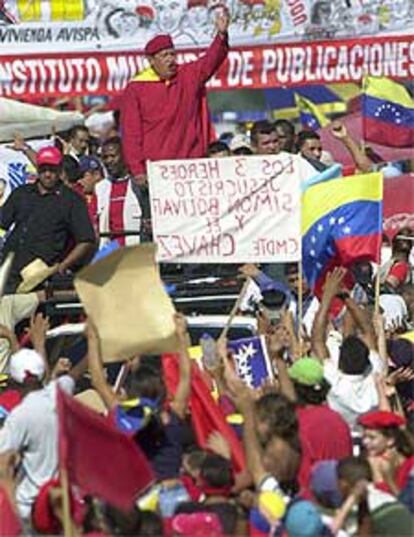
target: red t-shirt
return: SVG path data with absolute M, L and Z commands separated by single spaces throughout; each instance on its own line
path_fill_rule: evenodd
M 404 284 L 407 278 L 409 271 L 409 265 L 407 262 L 403 261 L 398 261 L 392 266 L 388 274 L 388 276 L 392 276 L 396 278 L 398 280 L 399 284 L 400 285 Z
M 352 455 L 352 439 L 349 427 L 339 413 L 333 410 L 326 405 L 310 405 L 297 408 L 297 415 L 299 423 L 299 431 L 303 452 L 303 458 L 307 463 L 308 468 L 301 468 L 300 484 L 305 487 L 309 485 L 310 472 L 314 464 L 323 460 L 339 460 L 345 457 Z

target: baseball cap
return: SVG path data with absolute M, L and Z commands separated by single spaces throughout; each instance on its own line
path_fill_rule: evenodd
M 100 170 L 103 174 L 103 168 L 102 164 L 98 158 L 93 156 L 84 156 L 80 159 L 79 164 L 79 169 L 81 174 L 83 174 L 87 172 L 88 171 L 95 171 Z
M 234 135 L 229 144 L 229 148 L 232 152 L 243 147 L 245 147 L 251 150 L 251 146 L 249 138 L 244 134 L 237 134 L 235 135 Z
M 36 156 L 36 163 L 37 167 L 44 165 L 56 166 L 57 167 L 61 165 L 63 160 L 63 156 L 60 150 L 53 146 L 46 146 L 48 147 L 41 148 L 38 152 Z
M 323 530 L 323 523 L 320 514 L 315 506 L 311 502 L 303 500 L 305 501 L 299 501 L 293 504 L 288 510 L 285 524 L 289 537 L 320 537 Z
M 340 507 L 342 500 L 341 494 L 338 488 L 337 473 L 338 460 L 326 460 L 316 463 L 312 470 L 310 480 L 310 489 L 315 496 L 324 506 L 329 507 L 336 508 Z
M 10 377 L 16 382 L 23 385 L 27 380 L 34 378 L 41 381 L 45 374 L 45 365 L 44 360 L 40 354 L 34 350 L 25 348 L 22 348 L 11 356 L 9 366 Z
M 322 364 L 315 358 L 310 357 L 308 358 L 302 358 L 298 360 L 289 368 L 288 373 L 291 379 L 295 381 L 299 384 L 302 384 L 308 386 L 314 386 L 319 385 L 323 381 L 324 375 L 324 370 Z

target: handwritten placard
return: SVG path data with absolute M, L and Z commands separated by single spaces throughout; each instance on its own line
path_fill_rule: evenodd
M 153 162 L 149 163 L 149 182 L 153 224 L 154 240 L 158 246 L 157 260 L 164 262 L 197 263 L 291 262 L 300 260 L 301 255 L 300 214 L 300 183 L 316 173 L 314 169 L 299 156 L 285 153 L 274 156 L 246 156 L 212 159 L 177 160 Z

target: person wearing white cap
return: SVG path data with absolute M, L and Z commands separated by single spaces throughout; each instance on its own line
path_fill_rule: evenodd
M 56 389 L 58 385 L 67 392 L 73 392 L 75 382 L 71 376 L 65 375 L 43 387 L 43 383 L 47 370 L 44 358 L 36 351 L 24 348 L 13 354 L 10 359 L 9 366 L 9 373 L 12 380 L 16 383 L 21 385 L 25 395 L 21 403 L 16 406 L 7 417 L 0 431 L 0 454 L 10 450 L 16 451 L 21 455 L 20 478 L 16 491 L 16 500 L 19 513 L 23 520 L 29 520 L 33 503 L 41 486 L 55 475 L 58 469 L 58 455 L 57 451 L 58 423 L 56 408 Z M 78 365 L 74 376 L 81 371 Z
M 12 379 L 19 384 L 28 385 L 37 385 L 37 387 L 42 387 L 42 380 L 44 379 L 46 371 L 45 360 L 39 353 L 34 350 L 26 348 L 22 348 L 11 356 L 9 367 L 9 374 Z

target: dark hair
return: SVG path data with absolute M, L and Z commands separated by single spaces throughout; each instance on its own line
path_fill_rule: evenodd
M 293 274 L 298 274 L 299 272 L 299 268 L 297 263 L 286 263 L 284 267 L 284 272 L 285 276 Z
M 221 141 L 217 141 L 209 144 L 207 152 L 207 154 L 209 157 L 213 156 L 218 153 L 225 152 L 227 152 L 230 156 L 230 151 L 228 145 L 225 143 Z
M 90 134 L 89 128 L 84 125 L 76 125 L 70 129 L 68 135 L 69 140 L 75 137 L 77 133 L 82 131 L 87 133 L 89 136 Z
M 262 120 L 260 121 L 256 121 L 253 125 L 250 135 L 251 140 L 252 144 L 257 144 L 258 140 L 258 134 L 265 134 L 267 135 L 276 132 L 275 125 L 267 120 Z
M 296 393 L 298 405 L 302 406 L 311 405 L 320 405 L 324 403 L 331 386 L 327 380 L 323 379 L 321 383 L 316 386 L 309 386 L 295 382 L 294 383 L 295 393 Z
M 299 426 L 294 404 L 282 394 L 276 393 L 271 393 L 264 395 L 256 401 L 255 406 L 256 415 L 262 420 L 266 422 L 271 433 L 274 433 L 283 438 L 286 439 L 298 433 Z
M 164 528 L 162 519 L 159 514 L 149 511 L 143 510 L 140 514 L 140 522 L 139 531 L 133 535 L 138 535 L 142 537 L 158 537 L 163 534 Z
M 339 354 L 339 360 L 338 365 L 340 370 L 344 373 L 350 375 L 360 375 L 364 373 L 370 365 L 369 356 L 369 350 L 365 343 L 358 337 L 353 335 L 350 335 L 345 338 L 342 343 Z
M 120 137 L 118 136 L 112 136 L 104 141 L 102 144 L 102 149 L 107 146 L 111 145 L 115 145 L 121 148 L 122 148 L 122 141 Z
M 209 487 L 216 488 L 223 488 L 232 487 L 234 484 L 234 479 L 231 462 L 220 455 L 212 454 L 207 454 L 201 465 L 201 470 L 200 475 L 205 484 Z
M 75 158 L 70 155 L 64 155 L 63 157 L 62 168 L 66 175 L 69 183 L 76 183 L 82 176 L 80 169 L 79 162 Z
M 357 457 L 352 456 L 341 459 L 338 463 L 337 470 L 337 477 L 347 482 L 351 487 L 355 486 L 358 481 L 363 480 L 372 481 L 373 477 L 372 472 L 370 465 L 368 461 L 362 457 Z
M 111 535 L 118 536 L 131 536 L 137 535 L 140 525 L 140 512 L 135 508 L 127 512 L 122 511 L 111 505 L 104 505 L 104 515 L 106 522 L 109 526 Z
M 274 122 L 275 129 L 276 128 L 281 128 L 285 133 L 285 134 L 289 135 L 293 138 L 295 135 L 295 128 L 293 124 L 289 121 L 285 119 L 279 119 Z
M 207 452 L 201 449 L 197 448 L 193 448 L 184 454 L 188 457 L 187 458 L 188 465 L 195 469 L 200 469 L 202 465 L 208 454 Z
M 244 146 L 242 146 L 232 151 L 232 154 L 236 156 L 241 155 L 253 155 L 253 151 L 248 147 Z
M 321 139 L 319 135 L 315 132 L 311 130 L 304 130 L 299 132 L 296 139 L 297 149 L 300 151 L 307 140 L 319 140 Z
M 383 435 L 387 438 L 394 440 L 394 446 L 398 453 L 408 458 L 414 455 L 414 442 L 412 437 L 409 432 L 399 427 L 388 427 L 380 429 L 380 430 Z
M 136 371 L 132 373 L 127 377 L 125 385 L 126 391 L 129 397 L 144 397 L 153 400 L 159 399 L 161 403 L 165 398 L 166 394 L 166 390 L 162 375 L 157 369 L 157 368 L 146 363 L 140 365 Z

